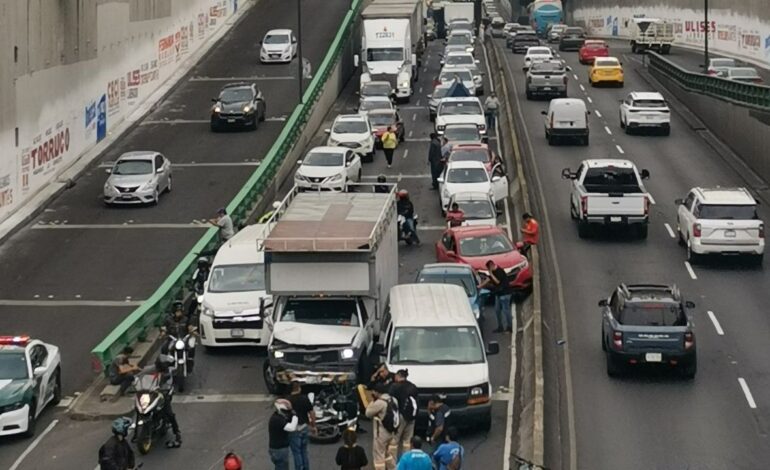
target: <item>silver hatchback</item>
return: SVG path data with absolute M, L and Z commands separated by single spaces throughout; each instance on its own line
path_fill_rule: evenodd
M 157 204 L 160 196 L 164 192 L 170 192 L 172 188 L 171 162 L 160 153 L 151 151 L 136 151 L 125 153 L 120 156 L 111 169 L 106 170 L 110 175 L 104 185 L 103 194 L 105 204 Z

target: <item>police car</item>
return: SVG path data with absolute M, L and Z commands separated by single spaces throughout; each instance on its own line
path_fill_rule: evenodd
M 27 436 L 34 435 L 36 419 L 48 404 L 57 405 L 61 399 L 61 359 L 58 347 L 24 336 L 0 336 L 0 436 L 23 433 Z

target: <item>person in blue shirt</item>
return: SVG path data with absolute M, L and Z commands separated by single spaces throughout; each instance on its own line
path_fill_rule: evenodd
M 449 427 L 446 433 L 445 442 L 439 446 L 437 450 L 433 454 L 433 458 L 437 466 L 437 470 L 461 470 L 464 457 L 464 449 L 457 441 L 458 430 L 454 427 Z
M 419 436 L 413 436 L 410 440 L 411 450 L 402 455 L 398 463 L 397 470 L 433 470 L 433 466 L 431 458 L 428 454 L 421 449 L 423 442 Z

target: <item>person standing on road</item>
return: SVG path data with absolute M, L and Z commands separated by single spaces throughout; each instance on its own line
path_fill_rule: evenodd
M 290 395 L 288 399 L 291 403 L 294 412 L 298 419 L 298 426 L 295 432 L 290 433 L 290 446 L 293 457 L 294 465 L 295 470 L 309 470 L 309 459 L 308 454 L 309 432 L 316 433 L 315 416 L 312 404 L 307 395 L 303 394 L 300 383 L 296 382 L 292 382 Z
M 434 394 L 430 399 L 428 403 L 428 427 L 427 442 L 433 444 L 436 449 L 444 440 L 444 436 L 449 425 L 449 420 L 451 416 L 451 410 L 448 405 L 444 402 L 445 397 L 439 394 Z
M 397 468 L 397 470 L 433 470 L 433 465 L 431 457 L 427 453 L 422 450 L 423 440 L 418 436 L 413 436 L 410 440 L 411 449 L 400 458 Z
M 464 211 L 461 210 L 458 203 L 454 202 L 446 213 L 446 220 L 450 228 L 451 227 L 456 227 L 461 226 L 464 221 L 465 223 L 465 216 Z
M 397 408 L 394 411 L 394 401 L 391 396 L 387 393 L 387 386 L 379 385 L 373 390 L 374 400 L 366 408 L 365 415 L 373 420 L 373 460 L 375 470 L 395 470 L 395 457 L 392 453 L 392 449 L 391 442 L 397 429 L 399 417 Z
M 368 385 L 360 384 L 357 387 L 360 399 L 365 409 L 374 400 L 373 391 L 376 388 L 381 385 L 388 386 L 393 382 L 395 374 L 391 373 L 388 369 L 386 365 L 383 363 L 377 367 L 375 371 L 371 376 Z
M 441 150 L 442 144 L 437 133 L 434 132 L 430 134 L 430 143 L 428 159 L 430 167 L 432 182 L 432 189 L 438 189 L 438 182 L 437 180 L 443 171 L 444 163 Z
M 382 144 L 386 159 L 388 168 L 391 168 L 393 161 L 393 156 L 395 148 L 397 147 L 398 141 L 397 137 L 393 130 L 392 126 L 388 126 L 388 127 L 381 137 Z
M 464 457 L 464 449 L 457 441 L 458 433 L 456 427 L 449 427 L 446 434 L 444 443 L 440 445 L 433 455 L 434 460 L 437 466 L 437 470 L 461 470 Z
M 453 146 L 446 137 L 442 137 L 441 141 L 442 143 L 441 149 L 441 153 L 442 163 L 445 163 L 448 159 L 453 147 Z
M 354 429 L 348 428 L 343 433 L 342 438 L 344 444 L 338 450 L 335 459 L 336 464 L 340 466 L 340 470 L 360 470 L 368 465 L 368 461 L 365 450 L 361 446 L 357 445 L 357 434 Z
M 122 417 L 113 421 L 112 426 L 112 431 L 113 435 L 101 446 L 98 452 L 98 462 L 100 470 L 129 470 L 135 468 L 135 456 L 130 444 L 125 440 L 132 422 L 130 418 Z
M 213 219 L 209 219 L 209 223 L 213 224 L 219 228 L 219 234 L 220 240 L 223 244 L 225 242 L 234 236 L 234 227 L 232 219 L 227 213 L 226 208 L 220 208 L 217 212 L 217 217 Z
M 523 236 L 523 240 L 524 246 L 521 251 L 524 256 L 528 256 L 530 250 L 532 245 L 537 245 L 539 238 L 539 225 L 536 219 L 529 213 L 525 212 L 522 216 L 523 225 L 520 230 Z
M 485 109 L 485 113 L 487 128 L 488 135 L 492 133 L 495 129 L 496 120 L 500 105 L 498 98 L 496 96 L 495 92 L 491 92 L 485 101 L 484 105 Z
M 512 294 L 510 284 L 506 273 L 503 268 L 499 267 L 493 260 L 488 260 L 486 265 L 489 275 L 478 287 L 479 289 L 486 288 L 493 292 L 495 296 L 495 310 L 497 318 L 498 328 L 493 332 L 501 332 L 505 331 L 512 332 L 512 317 L 511 306 Z
M 134 350 L 131 346 L 126 346 L 113 360 L 110 365 L 108 371 L 108 376 L 110 384 L 120 386 L 116 399 L 123 395 L 133 382 L 135 375 L 141 371 L 141 368 L 136 365 L 130 363 L 129 359 Z
M 275 400 L 274 405 L 275 411 L 270 417 L 268 425 L 269 447 L 269 454 L 275 470 L 289 470 L 289 455 L 290 437 L 289 433 L 296 431 L 298 424 L 298 418 L 292 411 L 292 406 L 290 401 L 286 399 L 280 398 Z
M 394 382 L 390 387 L 389 394 L 397 400 L 399 407 L 400 419 L 399 426 L 392 444 L 393 448 L 393 454 L 400 458 L 403 453 L 411 450 L 411 440 L 414 435 L 415 421 L 417 416 L 418 406 L 417 400 L 418 396 L 418 389 L 416 385 L 408 380 L 408 369 L 402 369 L 396 372 Z

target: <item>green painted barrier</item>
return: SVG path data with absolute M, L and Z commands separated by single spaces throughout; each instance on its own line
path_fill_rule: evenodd
M 759 109 L 765 111 L 770 110 L 770 86 L 741 82 L 690 71 L 682 68 L 669 60 L 654 52 L 648 51 L 650 69 L 658 72 L 673 80 L 686 90 L 710 96 L 731 102 L 738 105 Z
M 353 28 L 362 0 L 352 0 L 351 5 L 328 51 L 303 95 L 303 104 L 296 106 L 275 142 L 259 166 L 227 207 L 235 225 L 245 221 L 276 174 L 279 168 L 301 134 L 314 105 L 342 53 Z M 130 314 L 104 339 L 91 351 L 93 370 L 106 372 L 107 366 L 122 348 L 146 337 L 149 330 L 158 326 L 174 301 L 183 299 L 187 282 L 191 278 L 194 271 L 198 253 L 216 248 L 218 241 L 217 229 L 213 227 L 208 230 L 157 289 L 145 302 Z

